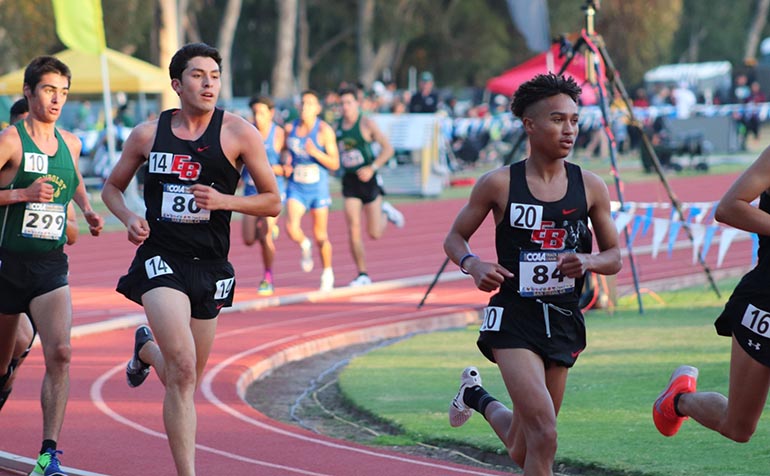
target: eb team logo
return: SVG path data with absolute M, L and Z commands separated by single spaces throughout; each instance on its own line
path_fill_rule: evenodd
M 175 174 L 179 176 L 180 180 L 193 181 L 197 180 L 200 176 L 202 168 L 200 163 L 192 161 L 191 155 L 175 155 L 170 153 L 156 152 L 151 152 L 148 165 L 149 173 L 170 174 Z
M 564 229 L 556 229 L 554 221 L 542 221 L 542 229 L 532 231 L 531 238 L 532 242 L 541 244 L 541 250 L 561 250 L 565 249 L 565 240 L 567 236 L 567 231 Z

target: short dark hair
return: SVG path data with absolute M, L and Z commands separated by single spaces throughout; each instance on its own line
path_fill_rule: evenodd
M 306 89 L 301 92 L 300 97 L 302 97 L 306 95 L 310 95 L 314 96 L 320 103 L 320 97 L 317 91 L 316 91 L 312 89 Z
M 22 98 L 13 103 L 10 110 L 9 124 L 13 124 L 17 122 L 20 116 L 28 112 L 29 112 L 29 108 L 28 103 L 26 98 Z
M 24 85 L 27 85 L 33 92 L 43 75 L 51 73 L 55 73 L 66 77 L 68 82 L 68 88 L 71 82 L 71 72 L 68 66 L 60 60 L 53 56 L 44 55 L 34 58 L 25 69 L 24 76 Z
M 520 85 L 512 97 L 511 108 L 512 113 L 518 118 L 522 118 L 526 111 L 531 105 L 549 97 L 561 94 L 566 94 L 577 104 L 580 95 L 582 91 L 580 87 L 572 77 L 549 73 L 547 74 L 539 74 L 532 79 Z
M 217 49 L 204 43 L 191 43 L 185 45 L 176 52 L 172 58 L 169 67 L 170 79 L 177 79 L 181 80 L 183 72 L 187 66 L 190 59 L 197 57 L 208 57 L 214 60 L 220 69 L 222 60 L 221 56 Z
M 358 93 L 359 89 L 355 87 L 346 87 L 339 89 L 337 94 L 341 97 L 342 96 L 348 94 L 352 95 L 357 101 L 358 97 Z
M 270 110 L 274 109 L 275 105 L 274 101 L 269 96 L 263 95 L 257 95 L 259 96 L 252 97 L 249 102 L 249 109 L 253 108 L 254 105 L 259 104 L 263 104 L 269 108 Z

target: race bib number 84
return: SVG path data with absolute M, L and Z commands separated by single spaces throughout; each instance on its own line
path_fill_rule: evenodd
M 542 251 L 521 251 L 519 263 L 519 295 L 528 297 L 564 294 L 572 292 L 575 287 L 575 279 L 562 275 L 557 266 L 559 253 Z

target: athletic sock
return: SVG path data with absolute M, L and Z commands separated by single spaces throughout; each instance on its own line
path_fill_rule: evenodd
M 463 396 L 463 400 L 466 405 L 483 415 L 488 405 L 497 400 L 493 397 L 482 387 L 477 385 L 466 389 Z
M 679 400 L 683 393 L 679 393 L 674 397 L 673 404 L 674 409 L 677 416 L 681 417 L 685 417 L 687 415 L 683 415 L 678 409 L 678 406 Z
M 272 272 L 270 269 L 266 269 L 264 275 L 264 280 L 268 282 L 272 283 L 273 279 Z
M 40 449 L 40 454 L 42 454 L 49 450 L 55 451 L 57 447 L 57 445 L 56 441 L 47 439 L 43 440 L 41 450 Z

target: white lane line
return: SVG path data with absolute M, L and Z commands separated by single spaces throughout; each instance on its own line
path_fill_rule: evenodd
M 441 469 L 449 472 L 456 473 L 478 475 L 490 475 L 490 473 L 481 472 L 474 469 L 448 467 L 444 464 L 412 459 L 395 454 L 382 453 L 323 439 L 277 427 L 260 421 L 244 414 L 219 399 L 213 391 L 213 381 L 218 374 L 236 361 L 275 345 L 275 343 L 269 342 L 233 355 L 219 363 L 205 374 L 201 386 L 201 390 L 207 400 L 224 412 L 239 420 L 259 428 L 304 441 L 340 450 L 353 452 L 384 459 L 392 460 L 415 465 Z M 358 326 L 344 325 L 335 325 L 305 333 L 303 335 L 326 333 L 330 330 L 342 327 L 355 328 L 364 333 L 371 324 L 389 322 L 395 324 L 402 324 L 405 319 L 416 316 L 418 311 L 399 315 L 399 321 L 393 321 L 393 317 L 378 318 L 357 322 Z M 466 306 L 451 306 L 432 310 L 436 313 L 446 314 L 466 308 Z M 243 398 L 242 392 L 238 393 Z
M 120 372 L 125 370 L 125 364 L 121 364 L 116 366 L 102 375 L 92 384 L 90 394 L 91 400 L 98 409 L 107 416 L 117 422 L 125 425 L 137 431 L 146 435 L 166 440 L 167 438 L 165 434 L 151 429 L 137 423 L 121 415 L 110 408 L 105 401 L 102 394 L 102 390 L 107 381 Z M 327 474 L 309 471 L 298 468 L 282 465 L 247 457 L 241 455 L 200 444 L 196 444 L 197 449 L 224 457 L 242 462 L 281 470 L 293 473 L 311 476 L 332 476 Z

